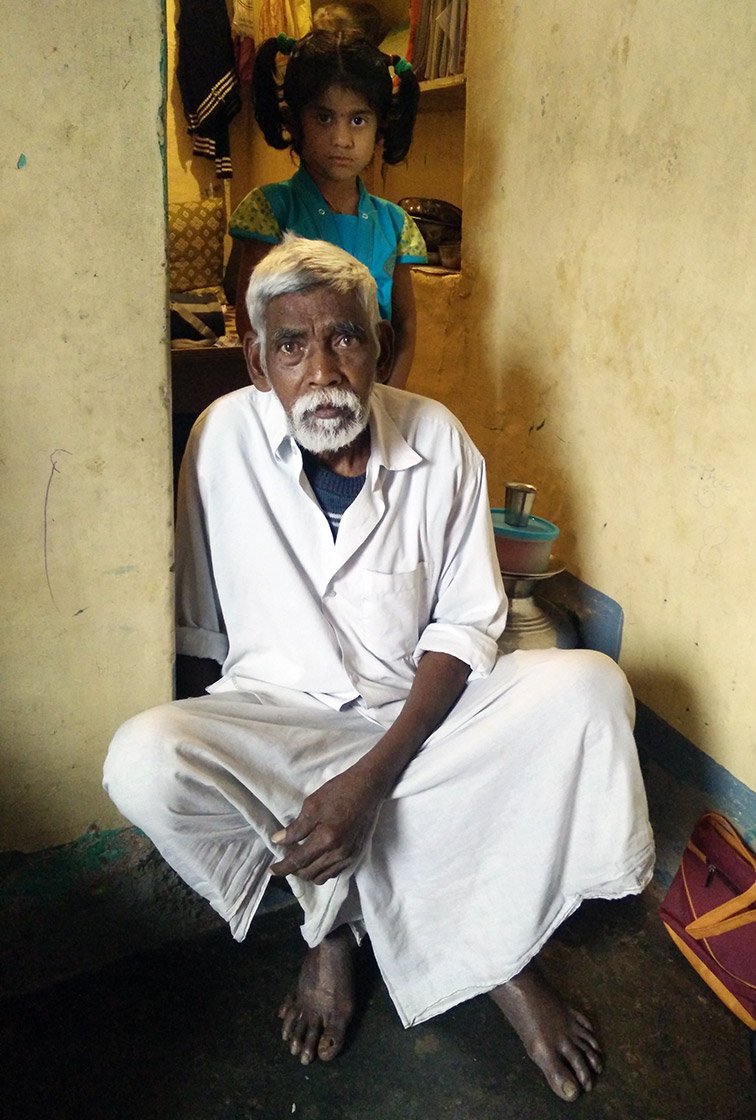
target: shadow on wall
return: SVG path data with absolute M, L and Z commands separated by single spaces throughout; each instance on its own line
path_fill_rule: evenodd
M 507 345 L 499 374 L 500 417 L 499 437 L 487 458 L 494 504 L 503 506 L 503 491 L 507 481 L 531 482 L 538 489 L 533 508 L 534 514 L 554 522 L 561 531 L 555 544 L 554 558 L 580 573 L 580 544 L 575 527 L 584 511 L 585 499 L 578 492 L 568 447 L 558 432 L 558 419 L 554 419 L 556 383 L 543 358 L 535 348 L 526 355 L 514 345 L 509 349 Z
M 556 372 L 554 361 L 546 349 L 554 333 L 547 318 L 554 293 L 529 289 L 525 302 L 506 235 L 507 206 L 500 174 L 506 160 L 506 134 L 486 135 L 474 113 L 474 104 L 468 100 L 468 135 L 461 274 L 446 277 L 414 272 L 418 309 L 417 357 L 408 388 L 442 401 L 460 418 L 487 461 L 491 506 L 502 506 L 506 481 L 531 482 L 539 491 L 533 512 L 558 524 L 561 534 L 555 556 L 580 572 L 579 544 L 575 530 L 585 506 L 569 447 L 560 434 L 561 400 L 565 391 L 563 375 Z M 474 144 L 474 176 L 470 157 Z
M 483 269 L 475 269 L 463 260 L 462 274 L 440 275 L 418 270 L 413 273 L 418 309 L 417 350 L 407 389 L 442 402 L 461 420 L 487 461 L 491 505 L 503 506 L 505 483 L 512 480 L 530 482 L 540 491 L 533 512 L 560 525 L 559 556 L 575 557 L 576 543 L 570 528 L 575 519 L 570 489 L 569 454 L 547 424 L 548 398 L 556 386 L 537 354 L 519 353 L 515 342 L 496 340 L 496 318 L 505 294 L 497 290 Z
M 657 837 L 657 873 L 662 882 L 668 882 L 678 863 L 683 846 L 698 815 L 709 810 L 716 810 L 729 817 L 751 848 L 756 847 L 756 793 L 654 712 L 642 702 L 637 702 L 636 737 L 645 774 L 652 821 Z M 655 679 L 655 686 L 681 695 L 697 726 L 701 726 L 701 716 L 696 693 L 686 681 L 672 673 Z

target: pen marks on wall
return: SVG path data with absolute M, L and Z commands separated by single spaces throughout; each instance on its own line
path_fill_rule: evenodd
M 62 456 L 71 456 L 71 452 L 63 448 L 55 448 L 49 456 L 51 467 L 45 490 L 44 501 L 43 532 L 43 554 L 45 578 L 51 601 L 56 610 L 61 613 L 54 593 L 50 576 L 49 557 L 50 517 L 50 504 L 54 478 L 61 473 L 59 465 Z
M 716 468 L 711 465 L 700 465 L 691 461 L 688 468 L 697 475 L 698 484 L 695 491 L 695 499 L 698 506 L 707 511 L 707 523 L 702 528 L 699 547 L 697 553 L 697 568 L 709 574 L 720 568 L 724 560 L 724 547 L 728 540 L 729 532 L 723 516 L 716 518 L 716 509 L 718 501 L 729 488 L 727 484 L 718 477 Z

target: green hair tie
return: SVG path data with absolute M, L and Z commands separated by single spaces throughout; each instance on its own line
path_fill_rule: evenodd
M 414 71 L 412 64 L 402 57 L 394 56 L 393 66 L 395 73 L 399 76 L 405 73 Z
M 290 55 L 297 40 L 289 36 L 284 33 L 280 33 L 276 38 L 280 53 L 287 55 Z

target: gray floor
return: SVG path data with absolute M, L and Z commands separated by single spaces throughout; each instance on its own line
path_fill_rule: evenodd
M 400 1120 L 548 1120 L 566 1116 L 610 1120 L 755 1120 L 756 1091 L 749 1060 L 749 1032 L 713 997 L 671 945 L 657 918 L 658 890 L 652 887 L 642 899 L 586 905 L 562 930 L 543 955 L 548 975 L 579 1005 L 589 1010 L 602 1035 L 607 1055 L 606 1072 L 595 1090 L 572 1106 L 554 1099 L 491 1002 L 476 999 L 421 1027 L 403 1032 L 368 953 L 363 954 L 360 976 L 362 1007 L 346 1052 L 331 1066 L 299 1067 L 279 1042 L 276 1006 L 295 977 L 301 953 L 295 906 L 286 904 L 259 917 L 248 943 L 236 945 L 222 928 L 175 930 L 177 940 L 0 1001 L 0 1061 L 4 1067 L 0 1109 L 12 1120 L 252 1120 Z M 54 944 L 54 923 L 44 934 Z

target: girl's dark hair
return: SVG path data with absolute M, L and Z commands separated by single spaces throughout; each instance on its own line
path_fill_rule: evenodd
M 419 99 L 419 84 L 410 67 L 401 67 L 395 93 L 389 68 L 396 60 L 382 52 L 355 32 L 314 31 L 295 43 L 292 49 L 282 84 L 278 80 L 277 57 L 282 45 L 279 39 L 271 38 L 263 42 L 256 55 L 253 73 L 255 117 L 268 144 L 280 150 L 291 146 L 300 155 L 302 114 L 306 106 L 317 100 L 328 88 L 335 85 L 359 93 L 378 117 L 378 137 L 383 140 L 383 163 L 396 164 L 405 158 L 410 147 Z

